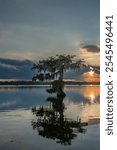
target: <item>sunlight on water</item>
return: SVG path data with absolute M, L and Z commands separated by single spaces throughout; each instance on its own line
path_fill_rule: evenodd
M 67 98 L 66 107 L 67 108 L 65 112 L 68 116 L 75 119 L 75 118 L 79 117 L 83 120 L 81 121 L 89 122 L 93 120 L 96 122 L 99 122 L 100 114 L 100 87 L 98 86 L 86 86 L 82 87 L 66 87 L 65 90 L 68 91 L 68 90 L 73 91 L 75 90 L 77 93 L 83 95 L 86 100 L 85 102 L 81 101 L 81 102 L 78 101 L 79 97 L 76 97 L 77 101 L 70 101 L 69 98 Z

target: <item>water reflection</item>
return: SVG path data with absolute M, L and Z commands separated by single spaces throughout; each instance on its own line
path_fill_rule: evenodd
M 64 111 L 65 107 L 63 102 L 63 98 L 65 97 L 56 96 L 58 97 L 56 98 L 51 97 L 46 100 L 50 101 L 50 106 L 49 108 L 45 108 L 41 107 L 39 108 L 33 107 L 32 109 L 33 115 L 34 113 L 37 117 L 36 121 L 34 120 L 32 121 L 32 125 L 33 129 L 37 129 L 39 135 L 41 136 L 55 140 L 57 141 L 55 142 L 66 145 L 71 145 L 72 138 L 73 140 L 77 135 L 76 133 L 85 133 L 86 131 L 86 129 L 82 127 L 88 125 L 87 122 L 82 122 L 82 124 L 80 119 L 77 119 L 77 121 L 75 121 L 72 119 L 69 120 L 69 119 L 64 116 Z M 75 129 L 75 132 L 74 131 Z
M 99 103 L 100 101 L 100 86 L 95 86 L 91 85 L 89 86 L 68 86 L 64 88 L 66 92 L 70 92 L 70 91 L 74 93 L 75 92 L 76 94 L 76 92 L 84 97 L 83 100 L 85 98 L 91 102 L 89 103 Z
M 100 105 L 95 103 L 93 104 L 89 104 L 79 103 L 68 101 L 67 103 L 66 101 L 66 106 L 65 115 L 69 118 L 76 119 L 78 115 L 81 119 L 82 117 L 82 121 L 90 123 L 90 120 L 95 119 L 96 121 L 96 117 L 98 121 L 99 120 L 100 114 Z
M 68 96 L 69 95 L 69 91 L 73 92 L 76 91 L 74 94 L 74 99 L 75 97 L 74 101 L 72 98 L 72 102 L 69 98 L 71 96 L 67 97 L 66 103 L 65 103 L 67 108 L 65 112 L 65 114 L 71 118 L 75 118 L 74 119 L 78 116 L 75 114 L 79 114 L 79 116 L 83 119 L 81 120 L 92 124 L 93 123 L 99 123 L 100 113 L 100 87 L 98 86 L 84 86 L 80 87 L 65 87 L 65 91 L 68 92 Z M 82 100 L 79 100 L 80 96 L 77 97 L 77 95 L 80 95 L 80 94 L 84 96 L 84 98 L 81 97 Z M 75 93 L 77 92 L 77 94 Z M 76 94 L 76 97 L 75 95 Z
M 20 88 L 18 87 L 6 89 L 4 88 L 0 89 L 0 140 L 1 138 L 0 145 L 0 149 L 7 149 L 5 150 L 12 149 L 16 149 L 16 144 L 19 149 L 37 149 L 41 147 L 41 150 L 50 149 L 57 149 L 61 150 L 65 149 L 92 149 L 99 150 L 99 107 L 100 103 L 99 98 L 100 95 L 99 90 L 99 86 L 79 86 L 75 87 L 64 87 L 64 89 L 66 96 L 62 98 L 57 96 L 55 92 L 50 98 L 50 94 L 46 92 L 46 87 Z M 43 110 L 43 112 L 40 117 L 35 111 L 42 109 L 40 112 Z M 30 109 L 32 106 L 36 106 L 34 113 L 34 116 Z M 11 138 L 14 137 L 14 142 L 9 143 L 9 139 L 13 139 Z M 84 126 L 84 123 L 88 122 L 88 126 Z M 32 126 L 35 130 L 37 132 L 32 131 Z M 69 145 L 64 147 L 62 144 Z M 1 147 L 2 144 L 5 143 L 3 147 Z M 33 118 L 32 125 L 30 124 Z M 57 101 L 58 98 L 62 100 Z M 41 120 L 41 123 L 37 121 Z M 49 121 L 49 124 L 45 123 Z M 4 132 L 2 135 L 2 130 Z M 46 146 L 48 143 L 48 147 Z M 26 146 L 29 145 L 29 147 Z
M 51 97 L 47 98 L 47 102 L 48 100 L 50 104 L 48 108 L 44 107 L 43 106 L 39 108 L 33 107 L 32 109 L 33 115 L 34 113 L 37 117 L 38 118 L 34 121 L 33 119 L 32 123 L 33 129 L 37 129 L 39 135 L 44 137 L 56 140 L 56 142 L 65 145 L 71 145 L 71 141 L 78 135 L 76 133 L 85 133 L 86 131 L 86 129 L 82 127 L 85 126 L 89 125 L 88 124 L 87 122 L 81 122 L 81 118 L 78 118 L 78 116 L 77 116 L 77 120 L 71 119 L 73 118 L 68 119 L 67 116 L 64 115 L 65 105 L 63 101 L 66 96 L 65 92 L 64 94 L 62 83 L 58 83 L 58 81 L 55 87 L 54 83 L 51 88 L 52 89 L 47 89 L 47 92 L 52 93 L 56 93 L 56 96 Z M 75 129 L 75 132 L 74 131 Z

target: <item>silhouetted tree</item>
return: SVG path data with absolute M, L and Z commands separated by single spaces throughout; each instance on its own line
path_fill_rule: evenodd
M 56 79 L 60 81 L 63 81 L 63 74 L 66 70 L 71 69 L 76 69 L 74 70 L 78 69 L 79 70 L 81 66 L 85 66 L 84 64 L 84 60 L 81 59 L 77 60 L 75 59 L 75 55 L 56 55 L 54 58 L 53 56 L 46 59 L 41 60 L 40 59 L 38 63 L 34 64 L 33 65 L 32 69 L 35 69 L 39 72 L 31 79 L 34 81 L 38 80 L 37 79 L 41 81 L 48 80 L 54 80 Z
M 51 86 L 47 91 L 49 93 L 55 93 L 57 94 L 46 99 L 50 102 L 50 108 L 44 108 L 43 106 L 37 109 L 36 107 L 32 108 L 32 112 L 38 117 L 37 121 L 32 121 L 32 125 L 34 130 L 36 127 L 39 134 L 40 135 L 44 137 L 53 139 L 57 139 L 57 143 L 60 143 L 65 145 L 69 145 L 71 144 L 71 140 L 75 138 L 76 136 L 77 135 L 73 133 L 73 128 L 77 128 L 77 131 L 83 133 L 86 131 L 83 127 L 82 129 L 82 123 L 79 121 L 68 121 L 68 119 L 64 117 L 64 111 L 65 107 L 63 101 L 63 100 L 66 95 L 63 90 L 64 86 L 63 77 L 64 72 L 69 69 L 77 69 L 79 70 L 81 66 L 85 66 L 83 60 L 75 60 L 74 57 L 76 56 L 72 55 L 57 55 L 54 57 L 48 57 L 50 58 L 44 60 L 40 60 L 38 63 L 33 65 L 33 69 L 35 69 L 38 71 L 37 75 L 32 78 L 33 82 L 34 81 L 38 80 L 43 81 L 47 80 L 52 81 Z M 88 123 L 84 124 L 87 125 L 87 124 Z

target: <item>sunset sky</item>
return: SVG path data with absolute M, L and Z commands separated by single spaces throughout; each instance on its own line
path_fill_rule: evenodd
M 23 59 L 35 60 L 49 56 L 57 54 L 75 54 L 79 58 L 84 58 L 88 64 L 99 65 L 100 38 L 99 40 L 100 24 L 99 19 L 100 5 L 99 0 L 0 0 L 0 58 Z

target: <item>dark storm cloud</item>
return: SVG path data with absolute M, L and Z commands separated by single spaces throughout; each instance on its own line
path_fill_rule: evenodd
M 0 58 L 0 79 L 26 79 L 31 80 L 31 79 L 33 75 L 33 73 L 31 69 L 32 68 L 33 62 L 26 60 L 19 60 Z
M 100 47 L 99 47 L 96 45 L 86 45 L 82 47 L 82 49 L 86 49 L 88 51 L 86 52 L 91 52 L 96 53 L 100 52 Z

